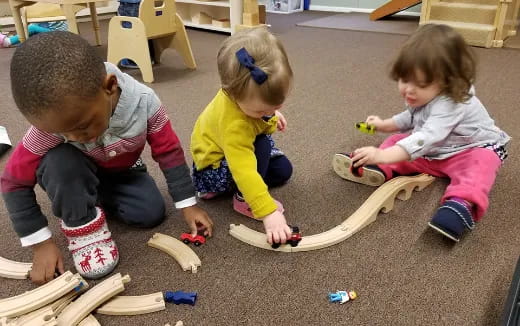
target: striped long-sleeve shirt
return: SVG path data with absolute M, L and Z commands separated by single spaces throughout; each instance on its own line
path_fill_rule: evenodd
M 120 98 L 112 116 L 107 130 L 93 143 L 83 144 L 75 142 L 70 142 L 103 169 L 110 171 L 118 171 L 128 169 L 139 159 L 147 141 L 150 146 L 153 159 L 157 161 L 166 178 L 168 188 L 177 208 L 183 208 L 196 204 L 195 192 L 179 139 L 172 128 L 164 107 L 152 89 L 138 82 L 128 75 L 123 73 L 114 65 L 106 63 L 107 73 L 116 75 L 121 92 Z M 66 140 L 63 136 L 42 131 L 34 127 L 30 127 L 23 139 L 16 147 L 9 159 L 0 179 L 1 190 L 14 228 L 21 240 L 23 246 L 28 246 L 45 240 L 50 237 L 47 221 L 36 201 L 34 187 L 37 181 L 36 172 L 41 160 L 48 151 Z

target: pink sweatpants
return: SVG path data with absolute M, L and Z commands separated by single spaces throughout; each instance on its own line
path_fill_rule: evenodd
M 379 168 L 385 173 L 387 180 L 392 178 L 395 175 L 410 175 L 418 173 L 424 173 L 439 177 L 446 177 L 450 178 L 450 183 L 442 197 L 441 202 L 451 197 L 459 197 L 474 204 L 473 216 L 477 221 L 480 220 L 487 210 L 489 204 L 488 195 L 493 185 L 498 171 L 501 165 L 501 161 L 495 152 L 491 149 L 475 147 L 467 150 L 443 160 L 430 160 L 419 158 L 412 161 L 407 161 L 390 164 L 378 164 Z M 393 146 L 400 140 L 408 136 L 408 134 L 396 134 L 389 137 L 383 142 L 379 148 L 383 149 Z

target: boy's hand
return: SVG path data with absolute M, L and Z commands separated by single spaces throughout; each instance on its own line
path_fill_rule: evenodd
M 278 243 L 285 243 L 287 239 L 291 237 L 292 231 L 290 227 L 288 226 L 284 215 L 277 210 L 263 218 L 264 227 L 266 232 L 267 237 L 267 241 L 269 244 Z
M 376 130 L 379 128 L 381 128 L 382 123 L 383 125 L 383 120 L 378 116 L 374 116 L 372 115 L 367 117 L 366 122 L 368 124 L 375 126 Z
M 277 110 L 276 112 L 275 110 L 275 114 L 278 118 L 277 125 L 277 129 L 282 132 L 284 132 L 287 126 L 287 122 L 283 114 L 281 113 Z
M 33 263 L 32 268 L 29 274 L 29 277 L 34 284 L 41 285 L 53 280 L 56 269 L 60 274 L 64 273 L 63 258 L 61 252 L 52 239 L 52 238 L 32 246 L 33 254 Z
M 182 208 L 182 212 L 184 216 L 186 222 L 189 226 L 191 231 L 192 236 L 196 236 L 199 230 L 201 231 L 204 230 L 204 236 L 212 236 L 213 223 L 206 211 L 199 207 L 195 205 L 188 207 Z
M 382 163 L 382 159 L 383 153 L 381 149 L 371 146 L 359 148 L 354 151 L 354 155 L 352 159 L 354 167 L 359 167 L 365 165 Z

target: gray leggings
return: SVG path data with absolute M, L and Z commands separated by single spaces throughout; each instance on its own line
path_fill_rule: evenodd
M 152 177 L 148 174 L 144 165 L 137 168 L 133 168 L 120 172 L 111 172 L 101 171 L 92 160 L 85 155 L 78 149 L 69 144 L 61 144 L 48 152 L 41 161 L 37 171 L 37 179 L 39 184 L 46 192 L 51 202 L 54 215 L 62 219 L 66 226 L 73 227 L 84 225 L 93 220 L 96 216 L 95 206 L 99 205 L 104 209 L 108 217 L 115 217 L 128 224 L 140 227 L 153 227 L 161 223 L 165 217 L 165 207 L 163 198 Z

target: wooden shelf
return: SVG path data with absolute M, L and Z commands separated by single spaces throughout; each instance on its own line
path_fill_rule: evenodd
M 211 24 L 197 24 L 190 21 L 183 20 L 185 21 L 183 21 L 185 25 L 185 26 L 190 27 L 205 29 L 217 31 L 230 33 L 231 32 L 231 28 L 224 28 L 215 26 Z
M 233 33 L 236 26 L 242 24 L 243 0 L 225 0 L 209 1 L 187 0 L 176 0 L 177 13 L 181 16 L 185 26 L 222 32 L 229 33 Z M 214 26 L 211 24 L 199 24 L 194 22 L 191 18 L 201 13 L 203 13 L 209 16 L 213 19 L 230 19 L 230 27 L 224 27 Z
M 176 0 L 176 3 L 186 3 L 199 5 L 210 6 L 226 7 L 230 7 L 230 2 L 225 0 L 212 1 L 208 1 L 188 0 Z

